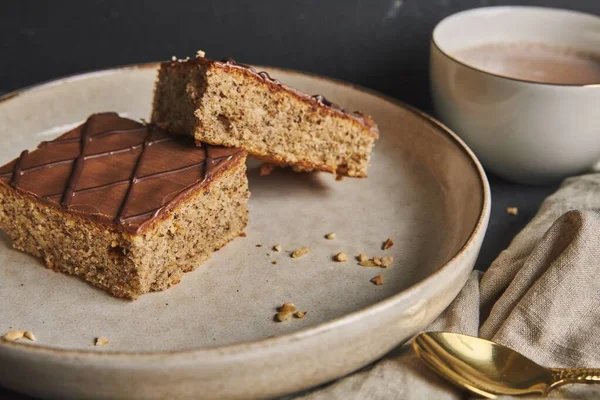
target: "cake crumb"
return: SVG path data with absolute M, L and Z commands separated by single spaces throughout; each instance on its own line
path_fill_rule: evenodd
M 518 208 L 516 207 L 508 207 L 507 206 L 506 211 L 509 215 L 513 215 L 514 216 L 518 215 Z
M 392 247 L 394 244 L 391 238 L 387 238 L 385 242 L 383 243 L 382 248 L 384 250 L 386 250 Z
M 344 262 L 348 261 L 348 257 L 346 253 L 342 252 L 341 252 L 337 254 L 336 254 L 334 258 L 336 262 Z
M 257 244 L 254 246 L 258 247 L 262 247 L 262 245 L 261 244 Z
M 24 337 L 28 339 L 33 342 L 36 342 L 37 340 L 37 338 L 32 331 L 25 331 L 23 335 L 23 337 Z
M 273 251 L 274 250 L 278 252 L 281 252 L 282 250 L 282 246 L 278 244 L 277 244 L 273 247 Z
M 292 252 L 291 257 L 294 258 L 298 258 L 306 254 L 310 251 L 307 247 L 301 247 Z
M 243 232 L 238 236 L 241 237 L 247 237 L 247 234 L 244 232 Z
M 23 337 L 25 333 L 24 331 L 16 330 L 14 331 L 10 331 L 4 334 L 3 337 L 5 339 L 9 341 L 15 341 L 22 338 Z
M 267 163 L 261 165 L 259 173 L 260 173 L 260 176 L 267 176 L 271 174 L 274 170 L 275 169 L 275 165 Z
M 105 337 L 104 336 L 100 336 L 95 339 L 94 345 L 97 346 L 104 346 L 109 344 L 109 340 Z
M 279 307 L 278 311 L 282 312 L 287 311 L 289 311 L 294 312 L 296 309 L 294 303 L 290 303 L 286 302 L 287 303 L 283 303 L 282 306 Z
M 203 50 L 198 50 L 196 53 L 196 57 L 199 58 L 204 58 L 206 54 Z
M 360 265 L 364 267 L 375 267 L 379 266 L 377 265 L 372 261 L 374 260 L 366 260 L 359 262 L 359 266 Z
M 343 175 L 336 175 L 335 180 L 338 181 L 342 181 L 344 177 Z
M 325 235 L 325 238 L 329 240 L 332 240 L 336 238 L 336 234 L 332 232 L 333 233 L 329 233 Z
M 370 282 L 371 282 L 377 286 L 379 286 L 383 285 L 384 281 L 384 279 L 382 275 L 380 274 L 371 279 Z
M 366 267 L 377 267 L 386 268 L 392 265 L 393 261 L 394 260 L 392 256 L 386 256 L 382 257 L 374 256 L 369 260 L 365 253 L 361 253 L 357 258 L 359 261 L 359 265 Z
M 276 265 L 277 263 L 277 261 L 273 260 L 275 261 L 271 261 L 271 264 Z
M 385 268 L 391 266 L 394 260 L 395 259 L 391 256 L 385 256 L 381 258 L 381 266 Z
M 296 318 L 299 319 L 303 319 L 305 316 L 307 312 L 305 311 L 299 311 L 294 314 L 295 319 Z
M 281 311 L 276 314 L 276 318 L 279 322 L 283 322 L 287 320 L 292 316 L 292 312 L 290 311 Z

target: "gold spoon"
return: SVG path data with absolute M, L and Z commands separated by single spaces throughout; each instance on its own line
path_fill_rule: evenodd
M 542 367 L 514 350 L 487 340 L 465 335 L 445 332 L 426 332 L 418 335 L 413 339 L 412 344 L 416 353 L 432 369 L 455 385 L 466 389 L 476 394 L 489 398 L 495 398 L 502 395 L 519 395 L 536 394 L 544 396 L 551 390 L 561 385 L 572 383 L 600 383 L 600 369 L 582 369 L 570 368 L 566 369 Z

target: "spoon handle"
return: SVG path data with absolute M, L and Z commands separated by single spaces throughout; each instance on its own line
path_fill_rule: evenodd
M 570 383 L 600 383 L 600 369 L 572 368 L 553 368 L 551 370 L 553 378 L 553 383 L 551 384 L 551 388 Z

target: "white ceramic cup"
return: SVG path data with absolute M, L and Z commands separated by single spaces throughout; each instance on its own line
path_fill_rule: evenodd
M 430 73 L 433 101 L 437 115 L 469 144 L 487 169 L 504 178 L 523 183 L 534 184 L 548 183 L 589 170 L 600 160 L 600 84 L 584 85 L 569 85 L 538 83 L 497 75 L 461 61 L 460 50 L 491 43 L 536 43 L 566 47 L 589 52 L 600 53 L 600 18 L 583 13 L 540 7 L 510 7 L 479 8 L 457 13 L 441 21 L 434 30 L 431 45 Z

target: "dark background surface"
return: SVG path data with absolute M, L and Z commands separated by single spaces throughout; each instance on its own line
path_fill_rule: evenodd
M 0 9 L 0 93 L 71 74 L 127 64 L 168 59 L 173 55 L 180 57 L 191 56 L 200 48 L 212 58 L 231 56 L 242 62 L 296 69 L 338 78 L 380 91 L 431 113 L 428 76 L 429 39 L 433 27 L 444 17 L 461 10 L 482 6 L 503 5 L 538 5 L 566 8 L 600 14 L 600 0 L 499 1 L 485 0 L 284 0 L 138 1 L 31 1 L 4 0 Z M 490 263 L 533 216 L 542 200 L 554 190 L 555 186 L 525 186 L 512 184 L 491 176 L 493 205 L 490 225 L 477 265 L 477 269 L 486 269 Z M 505 209 L 508 205 L 519 207 L 519 216 L 508 216 Z M 0 389 L 0 399 L 25 398 Z

